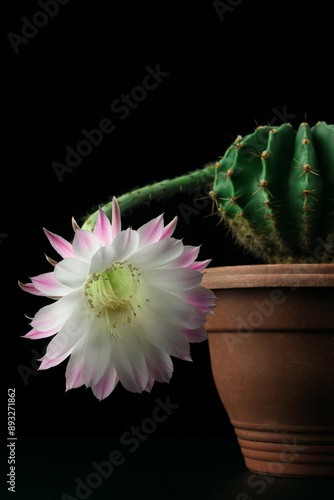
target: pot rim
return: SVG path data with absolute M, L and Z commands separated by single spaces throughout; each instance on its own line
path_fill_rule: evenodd
M 334 264 L 322 264 L 312 263 L 298 264 L 259 264 L 234 266 L 214 267 L 208 268 L 203 271 L 203 275 L 202 286 L 211 289 L 240 288 L 279 287 L 334 287 Z

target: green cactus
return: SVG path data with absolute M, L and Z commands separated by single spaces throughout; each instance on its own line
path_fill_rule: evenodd
M 321 121 L 311 128 L 304 122 L 299 127 L 297 133 L 291 125 L 285 123 L 278 127 L 262 126 L 243 138 L 239 137 L 227 150 L 222 159 L 216 163 L 214 185 L 210 194 L 215 201 L 220 218 L 231 230 L 233 235 L 239 244 L 267 263 L 298 262 L 314 261 L 319 262 L 334 262 L 334 126 Z
M 187 193 L 198 189 L 206 185 L 213 184 L 214 174 L 214 164 L 210 164 L 203 168 L 172 179 L 168 179 L 140 188 L 124 194 L 117 198 L 121 213 L 129 213 L 136 208 L 146 205 L 155 200 L 162 200 L 170 198 L 174 196 L 178 193 Z M 82 229 L 92 231 L 95 225 L 98 215 L 98 209 L 94 213 L 86 217 Z M 110 220 L 112 213 L 112 199 L 101 207 Z
M 277 127 L 261 126 L 248 136 L 237 138 L 218 162 L 209 164 L 202 169 L 168 180 L 161 181 L 138 189 L 118 197 L 120 208 L 123 213 L 153 201 L 171 197 L 177 193 L 191 191 L 211 184 L 210 194 L 216 206 L 220 221 L 227 225 L 239 244 L 264 262 L 271 263 L 318 262 L 334 262 L 334 126 L 321 121 L 311 128 L 304 121 L 296 132 L 290 124 L 285 123 Z M 86 218 L 83 229 L 93 230 L 97 218 L 98 210 Z M 110 202 L 101 207 L 111 218 L 112 203 Z

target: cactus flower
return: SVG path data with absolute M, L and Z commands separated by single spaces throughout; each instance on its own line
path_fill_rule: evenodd
M 138 230 L 128 229 L 122 231 L 118 201 L 113 198 L 112 224 L 101 208 L 93 231 L 83 230 L 73 221 L 75 233 L 72 244 L 54 233 L 45 231 L 50 243 L 62 258 L 58 263 L 48 258 L 49 262 L 54 265 L 54 271 L 31 278 L 31 284 L 18 283 L 22 289 L 33 294 L 51 298 L 55 302 L 40 309 L 31 321 L 32 330 L 23 337 L 37 339 L 54 336 L 48 345 L 39 369 L 48 369 L 69 358 L 66 370 L 66 390 L 84 385 L 91 388 L 95 396 L 101 400 L 109 395 L 119 381 L 128 390 L 134 392 L 150 391 L 155 380 L 161 382 L 169 382 L 173 369 L 171 356 L 190 361 L 189 342 L 200 342 L 208 338 L 203 326 L 207 316 L 214 308 L 214 294 L 200 285 L 202 278 L 202 271 L 210 261 L 196 261 L 200 247 L 185 246 L 182 241 L 171 237 L 177 222 L 176 218 L 165 226 L 162 215 L 141 226 Z

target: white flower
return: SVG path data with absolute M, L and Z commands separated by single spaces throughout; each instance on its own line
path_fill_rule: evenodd
M 103 399 L 112 392 L 119 380 L 126 389 L 135 392 L 150 391 L 155 380 L 168 383 L 172 374 L 173 366 L 170 356 L 190 360 L 189 342 L 199 342 L 207 339 L 207 334 L 203 327 L 206 317 L 213 310 L 215 297 L 213 293 L 200 285 L 202 278 L 202 271 L 210 261 L 195 262 L 199 251 L 198 247 L 184 246 L 182 241 L 171 237 L 177 222 L 176 218 L 164 227 L 163 214 L 136 230 L 129 228 L 122 231 L 118 202 L 113 198 L 112 225 L 101 208 L 93 232 L 79 229 L 74 220 L 75 235 L 72 244 L 57 235 L 45 230 L 50 243 L 63 259 L 59 263 L 47 258 L 55 266 L 54 271 L 31 278 L 30 284 L 19 283 L 21 288 L 33 294 L 53 298 L 55 302 L 40 309 L 31 322 L 32 330 L 24 337 L 38 339 L 55 336 L 49 344 L 39 369 L 46 369 L 57 365 L 70 356 L 66 371 L 66 390 L 84 385 L 91 388 L 97 398 Z

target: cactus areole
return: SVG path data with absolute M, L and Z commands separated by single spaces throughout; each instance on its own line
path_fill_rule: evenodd
M 239 244 L 267 263 L 317 262 L 321 263 L 334 262 L 334 126 L 319 122 L 311 128 L 306 122 L 300 124 L 297 131 L 289 124 L 285 123 L 278 127 L 260 126 L 253 133 L 243 137 L 239 136 L 227 150 L 225 154 L 215 165 L 215 177 L 213 189 L 210 194 L 215 201 L 220 218 L 231 230 L 233 235 Z
M 303 121 L 296 131 L 290 123 L 284 123 L 278 127 L 260 126 L 252 133 L 243 137 L 238 136 L 222 157 L 215 163 L 206 165 L 203 169 L 141 188 L 118 197 L 121 212 L 136 208 L 144 203 L 169 197 L 181 192 L 190 192 L 210 184 L 211 188 L 210 193 L 221 223 L 228 227 L 236 242 L 242 247 L 266 263 L 334 263 L 334 126 L 321 121 L 312 127 Z M 87 218 L 82 228 L 93 230 L 97 218 L 98 210 Z M 101 207 L 110 218 L 111 215 L 111 202 Z

